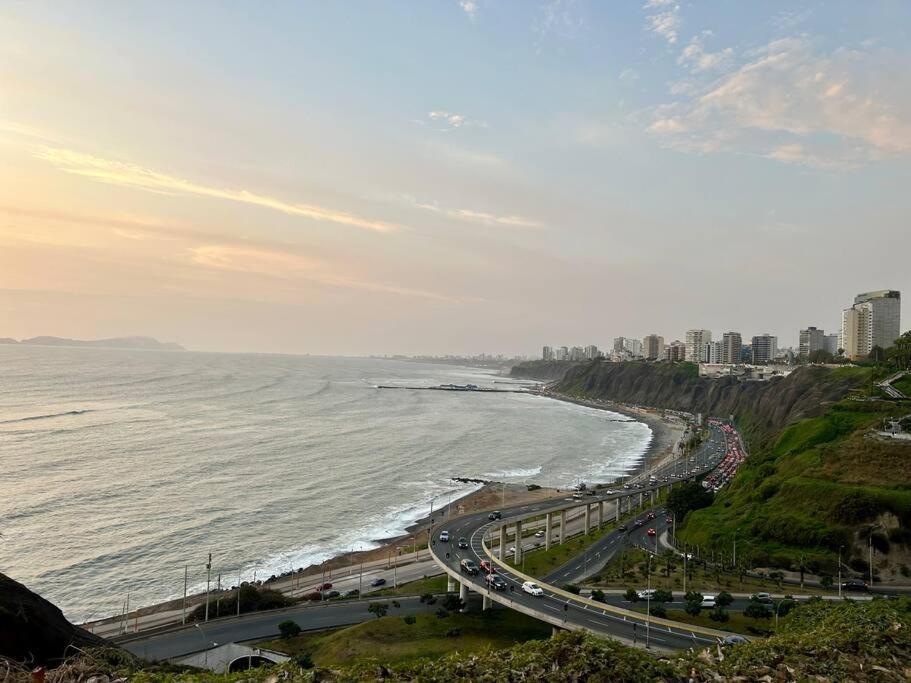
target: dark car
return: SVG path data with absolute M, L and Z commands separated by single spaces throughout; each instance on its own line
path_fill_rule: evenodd
M 460 561 L 460 570 L 470 575 L 477 575 L 479 571 L 478 565 L 472 560 L 467 558 Z
M 324 597 L 328 599 L 340 597 L 340 592 L 336 590 L 332 590 L 325 593 Z
M 845 590 L 861 592 L 865 592 L 869 589 L 867 583 L 860 579 L 848 579 L 842 583 L 842 589 Z
M 621 524 L 618 528 L 619 531 L 623 532 L 627 531 L 627 527 L 625 524 Z
M 724 638 L 722 642 L 724 646 L 729 647 L 741 644 L 749 643 L 749 640 L 742 636 L 738 635 L 729 635 Z
M 486 579 L 487 583 L 491 588 L 495 590 L 502 591 L 507 589 L 507 582 L 500 575 L 496 574 L 489 574 Z
M 460 537 L 458 541 L 458 547 L 461 549 L 467 549 L 469 546 L 468 540 L 464 537 Z
M 493 511 L 488 515 L 488 519 L 492 521 L 501 519 L 501 512 L 499 511 Z
M 376 578 L 370 583 L 371 587 L 378 587 L 386 584 L 386 580 L 383 578 Z

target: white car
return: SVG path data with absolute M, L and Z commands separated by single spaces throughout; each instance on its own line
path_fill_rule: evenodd
M 716 606 L 715 600 L 717 596 L 711 595 L 703 595 L 702 606 L 704 608 L 711 609 Z
M 440 534 L 438 539 L 442 542 L 448 542 L 449 540 L 449 532 L 444 530 Z
M 543 538 L 546 532 L 538 530 L 534 535 L 537 538 Z
M 542 588 L 533 582 L 527 581 L 522 584 L 522 591 L 531 595 L 537 597 L 543 596 L 544 592 Z
M 637 595 L 640 600 L 647 600 L 654 599 L 656 589 L 645 589 L 637 591 Z

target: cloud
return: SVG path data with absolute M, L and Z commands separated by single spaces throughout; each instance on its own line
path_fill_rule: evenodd
M 463 115 L 451 112 L 438 110 L 426 113 L 429 120 L 445 126 L 442 130 L 447 130 L 465 127 L 477 127 L 486 128 L 487 124 L 485 122 L 467 118 Z
M 745 61 L 724 76 L 680 95 L 680 99 L 655 108 L 649 130 L 671 146 L 703 152 L 726 150 L 760 155 L 774 160 L 823 168 L 845 168 L 872 160 L 911 156 L 911 78 L 894 53 L 843 48 L 821 54 L 809 37 L 778 39 L 745 55 Z
M 464 208 L 458 209 L 442 207 L 435 202 L 423 202 L 406 195 L 405 200 L 413 207 L 433 212 L 453 219 L 495 226 L 517 227 L 524 228 L 539 228 L 544 226 L 540 222 L 517 215 L 498 215 L 487 212 Z
M 63 171 L 98 181 L 162 194 L 199 196 L 247 204 L 317 221 L 340 224 L 374 232 L 384 233 L 393 231 L 401 227 L 393 223 L 360 217 L 355 215 L 315 205 L 289 202 L 276 198 L 247 191 L 206 185 L 155 171 L 135 164 L 110 160 L 67 149 L 42 146 L 35 149 L 34 156 L 49 162 Z
M 477 13 L 478 9 L 478 4 L 477 0 L 458 0 L 458 5 L 472 20 L 476 18 Z
M 726 69 L 732 65 L 734 60 L 734 49 L 728 48 L 712 53 L 704 51 L 703 36 L 694 36 L 678 57 L 678 64 L 688 67 L 693 72 L 700 72 Z
M 679 5 L 672 5 L 668 2 L 662 2 L 655 4 L 650 2 L 643 6 L 647 9 L 652 9 L 668 7 L 671 8 L 646 16 L 646 28 L 652 32 L 662 37 L 671 45 L 676 44 L 678 37 L 678 30 L 681 24 L 679 12 Z
M 648 0 L 643 7 L 645 9 L 649 9 L 665 7 L 672 5 L 677 1 L 675 0 Z

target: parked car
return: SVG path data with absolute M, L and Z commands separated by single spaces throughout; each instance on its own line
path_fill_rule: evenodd
M 373 580 L 370 584 L 371 587 L 377 587 L 382 586 L 386 584 L 386 579 L 380 577 Z
M 544 592 L 535 582 L 527 581 L 522 584 L 522 591 L 531 595 L 537 597 L 543 596 Z
M 331 590 L 324 594 L 324 597 L 327 599 L 336 598 L 340 596 L 340 592 L 336 590 Z
M 348 591 L 344 594 L 345 596 L 346 597 L 356 597 L 360 595 L 360 593 L 359 589 L 353 589 Z
M 507 583 L 502 577 L 495 573 L 491 573 L 486 577 L 486 581 L 490 588 L 500 591 L 505 591 L 507 587 Z
M 499 511 L 494 511 L 490 513 L 489 512 L 488 519 L 492 521 L 501 519 L 501 512 Z
M 460 561 L 460 569 L 461 571 L 470 575 L 476 575 L 479 573 L 479 569 L 477 565 L 473 560 L 467 558 Z
M 460 537 L 458 543 L 458 547 L 461 549 L 466 549 L 470 546 L 469 545 L 467 538 L 463 537 Z
M 449 532 L 445 530 L 440 533 L 439 538 L 440 542 L 446 542 L 450 541 Z

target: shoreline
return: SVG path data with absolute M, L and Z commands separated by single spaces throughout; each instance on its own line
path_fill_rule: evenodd
M 365 550 L 343 552 L 319 563 L 310 564 L 279 575 L 261 579 L 256 582 L 261 587 L 283 590 L 286 583 L 294 586 L 295 576 L 329 575 L 339 570 L 382 561 L 392 562 L 395 556 L 410 557 L 417 546 L 419 557 L 430 537 L 431 521 L 434 525 L 451 516 L 497 509 L 555 498 L 563 498 L 571 488 L 539 487 L 529 491 L 527 484 L 520 482 L 505 482 L 465 479 L 453 477 L 450 482 L 464 484 L 477 483 L 477 489 L 466 491 L 431 513 L 421 516 L 406 526 L 403 533 L 391 537 L 372 539 L 377 547 Z M 652 437 L 639 462 L 624 478 L 637 477 L 673 454 L 675 446 L 684 430 L 680 416 L 670 416 L 663 411 L 616 404 L 604 401 L 574 398 L 544 389 L 524 393 L 615 413 L 645 424 L 651 429 Z M 179 597 L 134 609 L 130 614 L 143 616 L 177 608 L 182 603 Z M 198 604 L 204 594 L 187 595 L 188 606 Z M 85 623 L 95 623 L 107 621 L 118 617 L 113 615 Z M 585 483 L 591 488 L 608 483 L 593 481 Z

